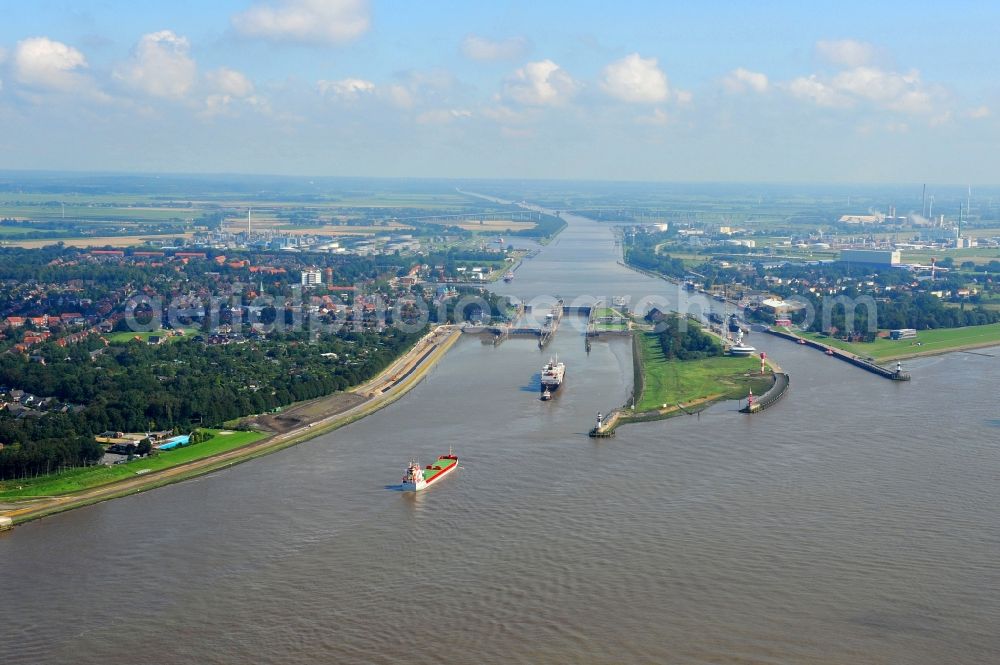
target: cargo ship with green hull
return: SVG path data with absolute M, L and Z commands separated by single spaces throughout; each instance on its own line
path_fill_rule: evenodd
M 451 472 L 457 467 L 458 457 L 449 450 L 449 454 L 440 456 L 435 462 L 423 468 L 412 458 L 402 480 L 401 488 L 404 491 L 419 491 L 426 488 Z

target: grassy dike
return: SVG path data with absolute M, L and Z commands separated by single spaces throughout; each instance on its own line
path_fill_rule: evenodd
M 955 351 L 1000 345 L 1000 323 L 956 328 L 944 328 L 918 331 L 915 339 L 893 340 L 886 338 L 879 338 L 869 343 L 851 343 L 822 334 L 807 332 L 795 332 L 798 336 L 813 340 L 854 354 L 863 358 L 871 357 L 878 361 L 885 361 L 940 354 Z
M 208 440 L 157 453 L 151 456 L 112 466 L 101 465 L 77 468 L 61 472 L 24 480 L 12 480 L 0 481 L 0 501 L 6 501 L 53 497 L 95 488 L 149 473 L 166 469 L 248 445 L 265 437 L 266 433 L 209 429 L 200 429 L 211 436 Z
M 461 332 L 453 329 L 444 341 L 437 343 L 427 356 L 404 378 L 381 393 L 342 413 L 319 420 L 282 434 L 277 434 L 231 449 L 156 471 L 116 481 L 101 486 L 47 499 L 0 513 L 18 524 L 60 512 L 156 488 L 202 475 L 281 450 L 324 434 L 359 420 L 393 403 L 411 390 L 460 338 Z M 386 375 L 399 369 L 396 362 L 382 374 Z M 197 453 L 197 448 L 211 442 L 205 442 L 188 447 Z M 421 354 L 427 351 L 420 349 Z

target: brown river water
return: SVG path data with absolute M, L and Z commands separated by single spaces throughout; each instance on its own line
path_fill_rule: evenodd
M 893 383 L 797 345 L 753 333 L 748 341 L 776 358 L 791 376 L 791 390 L 775 408 L 748 418 L 732 403 L 718 404 L 700 415 L 626 426 L 612 439 L 588 438 L 595 413 L 622 404 L 632 386 L 631 351 L 626 340 L 597 341 L 588 355 L 577 322 L 568 319 L 544 354 L 531 339 L 512 339 L 495 349 L 470 336 L 457 344 L 419 386 L 397 403 L 353 425 L 281 452 L 188 482 L 47 518 L 0 535 L 0 662 L 99 664 L 196 663 L 668 663 L 939 664 L 1000 662 L 1000 412 L 997 408 L 1000 349 L 946 355 L 907 362 L 913 382 Z M 609 227 L 572 217 L 570 228 L 498 291 L 523 296 L 660 296 L 677 303 L 676 287 L 620 267 Z M 418 496 L 392 490 L 412 454 L 427 463 L 451 446 L 461 458 L 459 470 Z M 538 400 L 538 371 L 551 353 L 567 363 L 566 382 L 550 403 Z

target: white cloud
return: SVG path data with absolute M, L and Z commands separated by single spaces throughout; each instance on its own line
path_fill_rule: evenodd
M 247 10 L 232 17 L 231 22 L 238 32 L 244 35 L 272 40 L 320 44 L 342 44 L 357 38 L 369 30 L 370 24 L 369 8 L 366 0 L 277 0 L 270 3 L 258 3 Z
M 840 70 L 831 75 L 812 75 L 774 84 L 794 97 L 825 107 L 853 108 L 861 105 L 872 109 L 912 115 L 923 115 L 932 123 L 948 122 L 951 117 L 949 92 L 942 86 L 924 84 L 919 71 L 898 72 L 870 63 L 876 52 L 872 45 L 852 40 L 822 41 L 816 44 L 817 51 L 829 62 L 840 65 Z M 729 83 L 734 86 L 739 82 L 734 80 Z
M 921 83 L 919 72 L 914 70 L 906 74 L 901 74 L 867 66 L 861 66 L 838 73 L 832 80 L 832 86 L 839 90 L 876 103 L 891 109 L 909 112 L 919 112 L 928 110 L 931 102 L 930 95 Z
M 472 112 L 465 109 L 437 109 L 423 112 L 417 116 L 416 121 L 420 124 L 432 124 L 436 125 L 449 124 L 455 121 L 472 117 Z
M 604 68 L 600 84 L 604 92 L 622 101 L 633 103 L 653 103 L 665 101 L 670 93 L 667 77 L 659 67 L 657 58 L 643 58 L 636 52 L 608 65 Z
M 991 109 L 983 104 L 982 106 L 967 110 L 964 115 L 969 118 L 976 119 L 981 119 L 989 117 L 991 114 Z
M 732 93 L 740 93 L 748 91 L 760 93 L 766 92 L 769 88 L 770 83 L 766 74 L 752 71 L 741 67 L 731 71 L 722 81 L 723 86 L 726 91 Z
M 114 77 L 151 96 L 166 98 L 182 98 L 189 93 L 197 79 L 197 67 L 195 62 L 189 55 L 189 41 L 169 30 L 164 30 L 143 35 L 132 51 L 131 59 L 114 70 Z
M 873 66 L 860 66 L 844 70 L 831 77 L 810 76 L 797 78 L 785 85 L 789 93 L 798 98 L 810 101 L 819 106 L 832 107 L 853 107 L 863 102 L 878 109 L 914 115 L 922 114 L 927 115 L 938 113 L 946 98 L 944 91 L 937 87 L 928 86 L 922 82 L 919 72 L 915 70 L 905 73 L 884 70 Z
M 219 94 L 228 95 L 234 97 L 248 97 L 254 93 L 254 85 L 242 72 L 225 67 L 221 67 L 206 74 L 206 81 L 213 91 Z
M 393 84 L 388 87 L 385 91 L 385 95 L 391 105 L 403 109 L 408 109 L 413 107 L 415 103 L 414 96 L 410 89 L 403 85 Z
M 475 35 L 469 35 L 463 40 L 461 48 L 463 54 L 470 59 L 483 61 L 506 60 L 514 59 L 527 53 L 530 48 L 529 42 L 524 37 L 518 37 L 501 40 L 492 40 Z
M 26 86 L 37 88 L 64 92 L 78 90 L 89 84 L 89 79 L 82 73 L 88 66 L 85 56 L 78 50 L 63 43 L 43 37 L 33 37 L 21 41 L 16 45 L 13 57 L 13 71 L 15 79 Z
M 835 65 L 851 68 L 869 64 L 874 58 L 876 51 L 874 46 L 870 44 L 851 39 L 842 40 L 823 40 L 816 43 L 815 48 L 818 55 L 826 61 Z
M 367 80 L 355 78 L 347 78 L 333 81 L 323 80 L 318 81 L 317 88 L 322 95 L 331 95 L 345 100 L 354 101 L 366 95 L 370 95 L 376 91 L 376 85 L 372 82 Z
M 579 85 L 569 74 L 553 61 L 548 59 L 540 61 L 527 63 L 524 67 L 518 69 L 504 82 L 504 96 L 518 103 L 529 106 L 556 106 L 564 103 L 579 89 Z
M 206 73 L 204 83 L 208 90 L 202 113 L 208 116 L 233 113 L 238 106 L 250 107 L 263 112 L 270 112 L 270 107 L 267 100 L 256 95 L 253 83 L 241 72 L 225 67 Z
M 840 93 L 831 86 L 820 80 L 815 74 L 808 77 L 799 77 L 786 84 L 787 91 L 794 97 L 812 102 L 819 106 L 828 107 L 849 107 L 854 105 L 854 100 Z
M 483 107 L 480 111 L 480 115 L 503 125 L 514 124 L 522 124 L 528 122 L 531 117 L 531 113 L 523 110 L 517 110 L 506 105 L 505 106 L 499 98 L 494 100 L 496 104 Z

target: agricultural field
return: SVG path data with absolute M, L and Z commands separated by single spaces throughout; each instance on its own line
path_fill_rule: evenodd
M 331 225 L 327 224 L 314 226 L 288 225 L 284 220 L 274 220 L 274 225 L 269 225 L 266 220 L 261 220 L 258 227 L 258 220 L 254 217 L 252 224 L 254 230 L 269 229 L 277 230 L 289 235 L 326 235 L 333 236 L 338 235 L 349 236 L 374 235 L 378 233 L 387 233 L 413 231 L 414 227 L 396 223 L 389 223 L 377 225 Z M 227 221 L 225 229 L 230 232 L 246 231 L 246 218 L 241 221 Z
M 533 229 L 538 225 L 534 222 L 528 221 L 506 220 L 483 220 L 479 221 L 472 219 L 466 219 L 458 221 L 446 219 L 438 220 L 429 219 L 424 221 L 429 224 L 449 226 L 454 226 L 468 231 L 492 233 L 499 233 Z
M 103 247 L 108 246 L 116 248 L 130 247 L 147 245 L 151 242 L 162 242 L 177 238 L 189 238 L 194 234 L 188 233 L 173 233 L 165 235 L 132 235 L 98 237 L 92 236 L 23 240 L 8 238 L 0 240 L 0 244 L 25 248 L 39 248 L 61 242 L 68 247 Z

